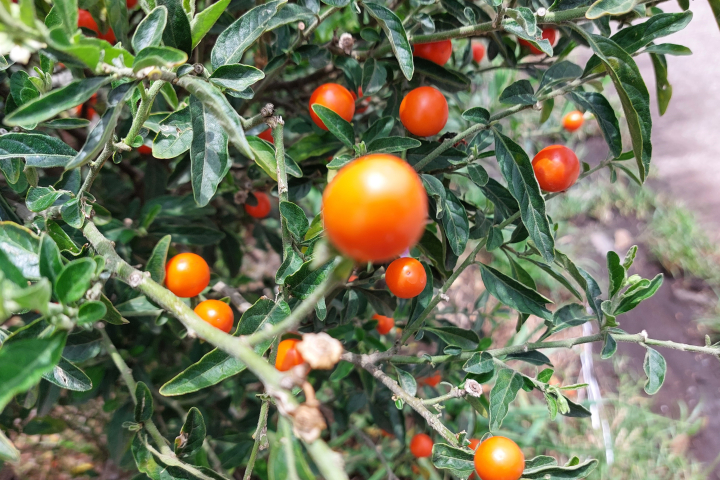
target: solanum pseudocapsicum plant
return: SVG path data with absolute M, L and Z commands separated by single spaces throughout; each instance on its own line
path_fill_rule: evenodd
M 587 477 L 598 461 L 574 458 L 564 465 L 547 455 L 526 459 L 516 443 L 498 434 L 519 390 L 536 391 L 546 400 L 550 416 L 587 417 L 590 411 L 563 394 L 582 385 L 551 386 L 552 366 L 541 350 L 602 341 L 602 357 L 612 357 L 620 341 L 645 346 L 646 393 L 657 393 L 666 375 L 660 346 L 719 356 L 719 345 L 682 345 L 620 330 L 618 318 L 658 291 L 663 277 L 645 279 L 629 274 L 636 251 L 607 253 L 608 281 L 599 282 L 557 248 L 545 202 L 592 175 L 624 176 L 641 184 L 647 177 L 652 158 L 650 96 L 633 57 L 648 54 L 654 64 L 661 113 L 669 106 L 668 55 L 690 54 L 689 49 L 662 40 L 691 23 L 692 12 L 663 13 L 663 2 L 600 0 L 515 1 L 413 0 L 387 3 L 342 0 L 254 1 L 106 0 L 0 1 L 0 44 L 5 130 L 0 137 L 0 386 L 0 462 L 19 459 L 12 439 L 32 424 L 36 434 L 56 431 L 58 423 L 41 421 L 55 403 L 81 403 L 100 396 L 111 415 L 108 444 L 112 458 L 150 478 L 244 478 L 281 479 L 416 478 L 410 448 L 423 466 L 465 479 L 475 472 L 484 480 Z M 463 270 L 478 264 L 487 293 L 516 313 L 519 326 L 534 314 L 547 328 L 535 343 L 503 346 L 483 336 L 480 324 L 459 326 L 437 316 L 437 307 Z M 591 168 L 565 144 L 529 153 L 518 142 L 510 116 L 546 123 L 563 98 L 606 138 L 609 156 Z M 537 291 L 527 266 L 537 267 L 568 291 L 557 305 Z M 484 79 L 501 69 L 523 73 L 495 95 Z M 554 341 L 552 334 L 591 321 L 593 335 Z M 602 90 L 612 82 L 623 111 L 615 111 Z M 583 67 L 570 60 L 575 49 L 594 53 Z M 505 253 L 511 268 L 478 259 Z M 272 254 L 281 257 L 278 270 L 268 271 Z M 511 459 L 491 465 L 499 448 Z M 418 342 L 438 353 L 416 355 Z M 365 432 L 371 426 L 381 433 L 373 440 Z M 493 95 L 480 106 L 480 91 Z M 98 29 L 85 29 L 89 15 Z

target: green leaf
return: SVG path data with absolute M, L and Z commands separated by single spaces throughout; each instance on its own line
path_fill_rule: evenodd
M 499 98 L 499 101 L 504 104 L 533 105 L 537 102 L 532 85 L 528 80 L 523 79 L 515 82 L 503 90 Z
M 537 23 L 534 12 L 530 9 L 526 7 L 519 7 L 515 8 L 508 8 L 506 11 L 506 15 L 514 20 L 528 35 L 533 36 L 539 34 Z
M 79 198 L 73 198 L 61 206 L 61 216 L 64 221 L 73 228 L 80 229 L 84 223 L 84 216 L 81 210 L 81 203 Z
M 464 74 L 460 72 L 449 69 L 439 65 L 429 60 L 418 57 L 413 57 L 415 72 L 423 75 L 428 82 L 447 92 L 454 93 L 469 90 L 471 85 L 471 79 Z
M 604 342 L 601 354 L 601 359 L 607 359 L 613 356 L 617 350 L 617 343 L 613 337 L 607 332 Z
M 14 396 L 27 390 L 39 382 L 44 374 L 51 371 L 60 359 L 66 338 L 66 334 L 62 333 L 46 338 L 31 338 L 8 342 L 5 342 L 0 350 L 0 363 L 3 367 L 0 371 L 0 383 L 3 387 L 0 391 L 0 410 L 4 409 Z
M 25 71 L 21 70 L 12 74 L 10 81 L 10 86 L 12 97 L 16 105 L 19 106 L 32 100 L 40 96 L 40 92 L 33 82 L 32 83 L 31 78 Z
M 58 364 L 53 367 L 52 371 L 44 373 L 42 377 L 46 380 L 61 388 L 73 391 L 85 392 L 91 390 L 93 386 L 91 379 L 81 370 L 72 363 L 61 357 Z
M 410 396 L 414 397 L 417 392 L 417 384 L 415 379 L 412 374 L 396 367 L 395 368 L 398 378 L 398 383 Z
M 60 28 L 64 30 L 65 35 L 68 37 L 72 37 L 76 32 L 78 23 L 78 0 L 59 0 L 54 2 L 53 3 L 53 11 L 54 13 L 60 21 L 59 24 Z
M 168 11 L 166 7 L 162 6 L 157 6 L 138 24 L 132 39 L 132 47 L 135 52 L 139 52 L 148 47 L 155 47 L 159 46 L 162 39 L 163 32 L 166 28 Z
M 568 61 L 561 61 L 554 64 L 544 72 L 540 85 L 538 88 L 538 94 L 546 91 L 560 84 L 572 81 L 578 78 L 583 74 L 583 70 L 580 66 Z
M 480 263 L 482 279 L 488 291 L 501 302 L 506 305 L 523 313 L 535 315 L 546 320 L 550 321 L 552 317 L 550 312 L 546 309 L 544 305 L 552 302 L 534 290 L 528 287 L 497 270 L 487 265 Z
M 481 124 L 488 124 L 490 117 L 490 113 L 485 108 L 479 107 L 474 107 L 467 110 L 462 113 L 462 118 L 470 122 Z
M 554 260 L 554 240 L 550 224 L 546 214 L 545 202 L 540 190 L 530 159 L 521 147 L 509 138 L 494 129 L 496 157 L 503 175 L 508 183 L 508 188 L 520 206 L 521 217 L 530 237 L 541 253 L 545 261 L 549 263 Z
M 392 50 L 399 64 L 401 71 L 407 80 L 411 80 L 414 72 L 414 67 L 412 49 L 407 37 L 406 32 L 401 21 L 393 11 L 382 5 L 371 2 L 364 2 L 363 5 L 367 13 L 375 19 L 381 27 L 389 40 Z
M 78 153 L 58 138 L 52 137 L 46 135 L 29 133 L 8 133 L 0 137 L 0 161 L 7 159 L 20 158 L 24 159 L 27 166 L 31 166 L 43 168 L 50 167 L 63 167 Z
M 41 234 L 40 243 L 38 255 L 39 259 L 39 268 L 40 276 L 48 278 L 52 283 L 62 270 L 63 264 L 61 254 L 59 249 L 52 237 L 47 234 Z
M 309 228 L 309 222 L 305 213 L 301 207 L 289 201 L 280 201 L 279 209 L 282 217 L 286 219 L 289 231 L 298 241 L 302 241 Z
M 435 217 L 442 219 L 444 212 L 447 208 L 446 204 L 447 202 L 447 196 L 445 187 L 439 179 L 431 175 L 425 174 L 421 174 L 421 179 L 428 195 L 433 199 L 436 206 Z
M 653 296 L 663 283 L 663 274 L 659 274 L 650 281 L 645 280 L 634 286 L 638 288 L 630 290 L 623 294 L 619 303 L 613 314 L 618 315 L 625 313 L 635 308 L 642 301 Z
M 57 199 L 66 192 L 57 191 L 52 187 L 30 187 L 27 194 L 26 203 L 28 209 L 33 212 L 40 212 L 47 209 L 54 204 Z
M 201 412 L 195 407 L 191 407 L 188 413 L 185 421 L 181 429 L 180 435 L 175 439 L 174 450 L 175 454 L 181 458 L 190 456 L 202 447 L 206 434 L 206 426 Z
M 483 187 L 481 189 L 484 195 L 494 204 L 496 217 L 500 217 L 502 219 L 508 218 L 516 213 L 519 209 L 518 203 L 508 189 L 492 178 L 489 178 L 487 184 Z
M 335 369 L 330 376 L 329 381 L 339 381 L 345 378 L 352 372 L 354 368 L 354 364 L 353 363 L 342 360 L 337 364 Z
M 362 87 L 363 95 L 366 96 L 372 95 L 381 90 L 386 83 L 387 75 L 387 71 L 386 67 L 371 57 L 364 62 L 362 73 Z
M 190 57 L 192 49 L 192 38 L 189 20 L 183 8 L 182 0 L 155 0 L 156 6 L 163 6 L 167 8 L 167 16 L 168 22 L 163 32 L 162 40 L 166 46 L 175 48 L 184 52 Z
M 188 368 L 161 387 L 160 394 L 167 396 L 182 395 L 200 390 L 220 382 L 245 370 L 247 366 L 237 359 L 218 349 L 214 349 Z M 267 325 L 275 325 L 287 317 L 291 313 L 288 305 L 282 301 L 276 304 L 267 298 L 262 298 L 242 315 L 234 335 L 238 336 L 251 334 Z M 271 345 L 272 339 L 257 345 L 254 349 L 256 354 L 263 355 Z
M 9 439 L 5 435 L 1 430 L 0 432 L 0 461 L 16 462 L 20 460 L 20 453 Z
M 586 13 L 586 18 L 591 19 L 596 19 L 602 16 L 607 16 L 621 15 L 629 12 L 633 10 L 638 0 L 598 0 L 594 3 L 593 3 Z
M 656 82 L 656 89 L 658 104 L 658 109 L 661 116 L 665 114 L 672 96 L 673 89 L 668 80 L 667 63 L 665 55 L 652 53 L 650 54 L 655 74 Z
M 207 205 L 214 195 L 218 186 L 228 172 L 232 162 L 228 152 L 228 137 L 215 116 L 200 100 L 191 95 L 189 107 L 192 125 L 193 137 L 190 150 L 191 172 L 191 179 L 195 201 L 201 207 Z
M 153 405 L 152 393 L 145 383 L 140 381 L 136 385 L 135 393 L 136 403 L 134 413 L 135 422 L 140 423 L 147 422 L 152 416 L 154 408 Z
M 465 350 L 473 350 L 478 347 L 479 339 L 474 331 L 452 326 L 445 327 L 426 327 L 423 329 L 436 335 L 448 345 L 457 346 Z
M 331 109 L 319 104 L 313 104 L 312 107 L 313 111 L 317 114 L 327 129 L 347 147 L 351 147 L 355 144 L 354 131 L 352 125 Z
M 522 479 L 535 480 L 568 480 L 581 479 L 585 478 L 597 468 L 598 461 L 593 458 L 582 463 L 570 466 L 540 465 L 534 468 L 529 468 L 526 463 L 526 468 L 522 475 Z
M 609 286 L 608 293 L 610 298 L 614 297 L 624 285 L 627 277 L 626 270 L 622 264 L 619 256 L 613 251 L 607 251 L 607 265 L 609 276 Z
M 167 257 L 168 251 L 172 238 L 169 234 L 160 239 L 160 241 L 156 244 L 148 261 L 146 267 L 146 271 L 150 272 L 151 279 L 160 284 L 164 282 L 166 270 L 164 269 L 167 262 Z
M 159 130 L 153 142 L 152 151 L 153 157 L 160 159 L 167 159 L 174 158 L 189 150 L 193 137 L 190 109 L 185 107 L 169 115 L 159 123 Z
M 124 100 L 132 94 L 134 84 L 130 83 L 126 83 L 111 91 L 108 98 L 109 106 L 99 121 L 88 135 L 85 143 L 74 159 L 65 166 L 66 170 L 77 168 L 84 165 L 99 155 L 111 139 L 121 114 Z
M 214 25 L 228 6 L 231 0 L 221 0 L 209 6 L 195 16 L 190 23 L 191 30 L 192 48 L 194 49 Z
M 286 277 L 297 272 L 303 264 L 303 260 L 301 256 L 293 250 L 289 252 L 276 273 L 276 283 L 279 285 L 284 285 Z
M 476 374 L 483 374 L 491 372 L 495 369 L 495 366 L 493 357 L 490 353 L 484 352 L 475 352 L 466 362 L 462 367 L 465 372 Z
M 116 325 L 121 325 L 129 323 L 129 321 L 123 317 L 120 313 L 108 298 L 102 293 L 100 300 L 106 307 L 106 313 L 103 319 L 105 322 Z
M 521 24 L 511 19 L 507 19 L 502 23 L 506 32 L 516 36 L 529 42 L 535 47 L 550 57 L 553 57 L 553 47 L 547 39 L 543 39 L 540 35 L 540 29 L 536 30 L 535 35 L 528 34 Z
M 581 325 L 592 320 L 593 316 L 587 315 L 584 306 L 579 304 L 569 304 L 562 307 L 554 312 L 551 321 L 547 323 L 549 327 L 547 331 L 541 338 L 544 339 L 565 329 Z
M 274 180 L 277 180 L 277 166 L 274 146 L 255 136 L 246 137 L 251 149 L 255 155 L 255 161 L 262 169 L 269 176 Z M 297 165 L 287 154 L 285 158 L 287 173 L 296 177 L 302 177 L 302 172 Z
M 599 93 L 576 90 L 570 93 L 572 101 L 584 109 L 591 111 L 597 120 L 603 135 L 610 149 L 611 154 L 615 157 L 621 156 L 622 150 L 622 142 L 619 123 L 616 112 L 605 97 Z
M 361 138 L 366 144 L 370 144 L 373 140 L 388 137 L 394 125 L 395 118 L 388 116 L 377 119 L 362 135 Z
M 523 361 L 532 365 L 538 366 L 547 365 L 552 366 L 550 359 L 539 351 L 530 351 L 526 352 L 512 353 L 506 356 L 505 360 L 516 360 Z
M 442 217 L 443 230 L 447 238 L 449 246 L 455 255 L 460 256 L 464 251 L 469 239 L 469 221 L 464 207 L 460 201 L 447 187 L 445 190 L 445 204 L 446 212 Z
M 179 85 L 186 89 L 203 103 L 203 107 L 213 114 L 218 124 L 227 133 L 229 142 L 243 154 L 250 159 L 254 159 L 254 156 L 246 138 L 244 132 L 239 115 L 236 111 L 230 104 L 227 99 L 216 87 L 205 81 L 197 77 L 188 75 L 181 78 L 178 82 Z M 262 6 L 270 5 L 266 4 Z
M 323 3 L 330 6 L 340 8 L 342 8 L 350 4 L 350 0 L 322 0 Z
M 644 51 L 648 53 L 653 53 L 663 55 L 685 56 L 692 55 L 692 51 L 687 47 L 681 45 L 665 43 L 664 44 L 654 45 L 649 45 Z
M 105 4 L 107 15 L 107 21 L 110 27 L 113 31 L 118 41 L 123 45 L 128 45 L 129 41 L 127 36 L 130 25 L 128 17 L 128 13 L 127 2 L 124 0 L 105 0 Z M 73 25 L 71 24 L 71 29 Z
M 210 82 L 221 87 L 238 92 L 243 92 L 251 86 L 265 77 L 265 73 L 254 67 L 246 65 L 234 64 L 232 65 L 224 65 L 216 69 L 210 77 Z
M 490 392 L 489 403 L 489 428 L 491 432 L 496 431 L 501 427 L 502 423 L 508 412 L 509 405 L 516 397 L 523 384 L 523 379 L 521 374 L 512 369 L 504 368 L 498 372 L 495 384 Z
M 467 449 L 463 449 L 454 447 L 441 443 L 435 443 L 432 449 L 432 460 L 433 464 L 436 468 L 449 470 L 455 476 L 459 478 L 467 478 L 475 469 L 473 459 L 475 455 Z
M 148 46 L 139 52 L 135 58 L 132 68 L 135 73 L 142 69 L 148 67 L 163 67 L 167 69 L 171 69 L 183 64 L 187 61 L 188 57 L 186 53 L 180 50 L 170 47 Z
M 74 81 L 64 87 L 56 89 L 21 106 L 3 119 L 7 126 L 26 126 L 35 125 L 49 119 L 62 112 L 78 105 L 88 100 L 97 90 L 111 81 L 112 77 L 96 77 Z
M 379 138 L 370 142 L 367 146 L 367 153 L 396 153 L 421 146 L 421 142 L 415 139 L 406 137 L 387 137 L 385 138 Z
M 649 94 L 638 68 L 631 56 L 612 40 L 598 35 L 584 34 L 598 58 L 602 61 L 614 84 L 622 103 L 631 137 L 641 181 L 644 181 L 649 171 L 652 149 L 650 137 L 652 124 L 649 106 Z
M 489 175 L 483 166 L 476 164 L 472 164 L 467 166 L 467 170 L 470 177 L 473 182 L 480 187 L 483 187 L 488 184 L 489 179 Z
M 504 238 L 501 230 L 497 227 L 493 227 L 489 230 L 485 248 L 487 251 L 491 251 L 495 250 L 501 246 L 504 242 Z
M 328 276 L 332 268 L 333 262 L 329 262 L 315 269 L 314 261 L 309 260 L 302 265 L 298 271 L 288 276 L 285 280 L 285 285 L 293 295 L 301 299 L 307 298 Z
M 310 25 L 315 18 L 315 13 L 310 9 L 300 5 L 292 3 L 286 3 L 271 19 L 267 26 L 267 31 L 273 30 L 284 25 L 293 25 L 299 22 L 305 22 L 306 25 Z
M 211 52 L 211 63 L 214 70 L 223 65 L 239 63 L 244 53 L 266 29 L 269 22 L 279 9 L 288 0 L 274 0 L 251 9 L 234 22 L 219 35 Z
M 95 276 L 95 262 L 90 258 L 80 258 L 69 263 L 65 266 L 58 276 L 55 282 L 55 294 L 62 303 L 67 304 L 73 303 L 81 299 L 85 294 L 89 288 L 92 280 Z
M 57 119 L 44 122 L 38 126 L 51 129 L 57 129 L 66 130 L 71 129 L 84 128 L 88 126 L 90 122 L 86 119 L 80 118 L 61 118 Z
M 7 257 L 10 262 L 15 265 L 26 279 L 33 280 L 40 278 L 38 250 L 39 250 L 39 239 L 28 229 L 12 222 L 0 222 L 0 249 Z
M 78 325 L 90 324 L 98 321 L 104 318 L 107 313 L 107 308 L 101 301 L 89 301 L 82 304 L 79 309 L 78 316 Z

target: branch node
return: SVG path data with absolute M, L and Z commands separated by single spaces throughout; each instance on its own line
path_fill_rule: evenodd
M 128 285 L 133 288 L 137 288 L 140 284 L 143 281 L 144 277 L 142 273 L 138 271 L 135 271 L 129 276 L 128 281 Z
M 262 106 L 261 112 L 260 112 L 263 117 L 271 117 L 274 113 L 274 105 L 271 103 L 267 103 L 263 108 Z
M 544 8 L 542 7 L 538 9 L 536 13 L 537 13 L 537 16 L 542 17 L 544 17 L 545 16 L 547 12 L 546 8 Z

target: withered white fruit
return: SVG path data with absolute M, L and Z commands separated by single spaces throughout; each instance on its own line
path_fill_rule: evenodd
M 339 361 L 343 352 L 343 348 L 341 343 L 326 333 L 322 332 L 316 334 L 312 333 L 304 334 L 302 341 L 298 343 L 296 347 L 305 361 L 313 369 L 323 369 L 328 370 L 333 368 Z

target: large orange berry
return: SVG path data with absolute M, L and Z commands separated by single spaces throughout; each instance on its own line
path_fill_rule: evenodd
M 251 216 L 255 218 L 261 219 L 266 217 L 270 213 L 271 207 L 270 199 L 266 193 L 262 192 L 253 192 L 253 194 L 257 200 L 257 205 L 250 205 L 246 203 L 244 207 L 245 211 Z
M 393 318 L 392 318 L 378 314 L 374 314 L 372 318 L 378 322 L 376 328 L 379 334 L 386 335 L 393 328 L 395 323 Z
M 412 439 L 410 445 L 410 449 L 412 454 L 417 458 L 431 457 L 432 454 L 433 442 L 430 436 L 424 433 L 420 433 L 415 435 Z
M 271 143 L 274 143 L 274 138 L 273 140 L 272 132 L 270 128 L 267 128 L 257 135 L 259 139 L 260 138 Z
M 515 442 L 505 437 L 499 436 L 495 436 L 486 440 L 479 445 L 475 451 L 474 459 L 474 463 L 477 474 L 481 480 L 519 480 L 523 473 L 525 466 L 525 461 L 524 456 L 521 450 Z
M 405 128 L 414 135 L 422 137 L 427 137 L 436 135 L 444 128 L 447 122 L 449 111 L 447 101 L 441 92 L 433 87 L 427 86 L 423 86 L 411 90 L 404 98 L 401 103 L 399 110 L 400 119 Z
M 450 39 L 435 42 L 416 44 L 414 46 L 414 56 L 415 56 L 429 60 L 439 65 L 445 65 L 452 55 L 452 44 Z
M 563 126 L 568 132 L 573 132 L 577 130 L 583 125 L 584 121 L 583 112 L 577 111 L 572 111 L 565 115 L 562 120 Z
M 427 278 L 425 270 L 423 266 L 418 260 L 408 257 L 395 259 L 388 267 L 384 278 L 389 289 L 396 297 L 406 299 L 415 297 L 421 293 L 425 287 L 427 282 Z
M 279 371 L 287 371 L 296 366 L 304 363 L 304 359 L 295 346 L 301 341 L 298 339 L 287 339 L 280 342 L 278 346 L 278 350 L 275 363 L 276 367 Z
M 472 49 L 473 58 L 475 62 L 480 63 L 484 57 L 486 49 L 483 43 L 479 41 L 475 40 L 471 43 Z
M 572 150 L 562 145 L 552 145 L 541 150 L 532 160 L 532 165 L 539 184 L 542 190 L 549 192 L 558 192 L 566 190 L 576 182 L 580 173 L 580 164 L 578 158 Z
M 326 188 L 323 195 L 323 217 L 326 234 L 334 246 L 344 254 L 360 262 L 382 262 L 396 257 L 417 243 L 423 234 L 427 217 L 427 196 L 421 180 L 412 167 L 400 158 L 386 154 L 372 154 L 361 157 L 342 168 Z
M 316 104 L 324 106 L 333 111 L 348 122 L 352 121 L 353 116 L 355 112 L 355 102 L 350 91 L 341 85 L 333 83 L 326 83 L 316 88 L 312 94 L 309 101 L 309 111 L 312 119 L 318 127 L 328 131 L 328 129 L 313 110 L 312 106 Z
M 168 289 L 179 297 L 188 298 L 196 296 L 204 290 L 209 285 L 210 279 L 210 269 L 206 261 L 201 256 L 188 252 L 179 254 L 172 258 L 166 265 L 166 274 L 165 283 Z
M 232 329 L 234 321 L 234 315 L 230 306 L 224 302 L 212 299 L 210 300 L 206 300 L 197 305 L 194 311 L 198 316 L 211 325 L 227 333 L 229 333 Z
M 543 39 L 547 39 L 554 47 L 557 34 L 557 30 L 553 28 L 547 28 L 543 30 L 542 35 L 541 35 Z M 535 55 L 540 55 L 545 53 L 533 45 L 529 41 L 522 39 L 518 39 L 520 45 L 530 50 L 531 53 Z

